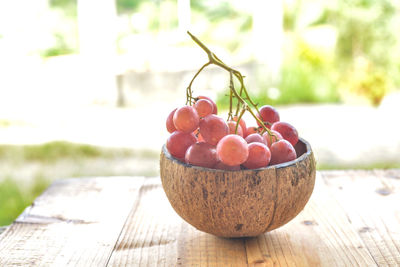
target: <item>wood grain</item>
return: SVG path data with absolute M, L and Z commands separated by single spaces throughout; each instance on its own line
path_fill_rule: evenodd
M 335 172 L 323 173 L 322 176 L 348 217 L 349 221 L 356 230 L 363 241 L 363 247 L 366 247 L 374 259 L 377 265 L 382 266 L 400 266 L 400 179 L 399 172 L 381 171 L 337 171 Z
M 294 219 L 284 226 L 273 231 L 253 238 L 226 239 L 200 232 L 182 220 L 171 207 L 161 186 L 160 178 L 110 178 L 72 179 L 55 183 L 0 236 L 0 266 L 221 266 L 400 266 L 400 170 L 383 171 L 331 171 L 318 173 L 314 192 L 304 210 Z
M 345 213 L 337 204 L 336 200 L 332 198 L 328 189 L 323 183 L 318 175 L 316 182 L 316 187 L 312 196 L 305 209 L 292 221 L 283 227 L 271 232 L 249 240 L 252 245 L 253 250 L 259 250 L 258 257 L 252 257 L 250 263 L 257 263 L 261 266 L 267 266 L 271 263 L 277 266 L 375 266 L 373 259 L 367 250 L 362 247 L 363 243 L 357 232 L 348 221 Z
M 0 266 L 64 266 L 68 265 L 77 266 L 104 266 L 112 252 L 132 205 L 138 197 L 137 192 L 144 180 L 140 178 L 133 179 L 115 177 L 117 178 L 72 179 L 59 181 L 54 184 L 40 197 L 36 199 L 32 206 L 26 209 L 19 217 L 0 237 Z

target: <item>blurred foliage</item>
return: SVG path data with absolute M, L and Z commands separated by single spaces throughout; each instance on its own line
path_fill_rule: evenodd
M 275 105 L 282 105 L 298 103 L 326 103 L 337 102 L 341 99 L 337 91 L 337 86 L 335 82 L 337 78 L 337 72 L 333 66 L 333 55 L 322 50 L 312 47 L 302 40 L 298 38 L 287 52 L 282 66 L 280 79 L 277 85 L 264 85 L 260 91 L 253 91 L 248 87 L 253 100 L 257 103 Z M 225 92 L 218 95 L 217 104 L 225 108 L 229 108 L 229 98 L 225 96 Z
M 57 56 L 75 53 L 78 50 L 67 43 L 64 36 L 60 33 L 53 35 L 55 40 L 55 45 L 42 51 L 41 54 L 42 57 L 48 57 Z
M 22 187 L 15 179 L 7 178 L 0 182 L 0 226 L 5 225 L 12 223 L 15 219 L 27 206 L 31 205 L 35 198 L 43 192 L 48 186 L 50 182 L 42 177 L 38 176 L 40 177 L 35 177 L 33 184 L 27 188 Z
M 400 35 L 396 34 L 400 27 L 399 2 L 387 0 L 374 1 L 370 0 L 337 0 L 333 1 L 311 0 L 284 0 L 283 26 L 285 33 L 285 43 L 293 43 L 285 52 L 280 78 L 272 84 L 262 84 L 263 91 L 259 92 L 259 98 L 278 104 L 286 104 L 298 102 L 321 102 L 345 100 L 345 96 L 349 93 L 367 98 L 374 105 L 378 105 L 387 92 L 400 87 Z M 239 55 L 241 62 L 246 62 L 244 54 L 248 54 L 247 61 L 251 60 L 251 52 L 248 51 L 253 23 L 251 9 L 237 1 L 219 0 L 190 0 L 192 26 L 200 32 L 199 37 L 211 46 L 215 41 L 219 46 Z M 117 43 L 121 53 L 132 47 L 132 42 L 142 34 L 147 38 L 151 35 L 176 32 L 178 24 L 176 0 L 116 0 L 119 30 Z M 77 0 L 49 0 L 49 6 L 59 15 L 63 16 L 63 22 L 53 32 L 53 45 L 41 51 L 43 57 L 56 56 L 78 52 L 77 29 Z M 302 38 L 308 32 L 321 26 L 328 26 L 336 32 L 335 40 L 329 51 L 322 51 L 313 44 Z M 358 70 L 356 64 L 358 58 L 366 59 L 370 68 Z M 279 96 L 269 94 L 270 88 L 277 88 L 281 91 Z M 306 56 L 316 56 L 321 62 L 316 62 Z M 332 92 L 339 89 L 345 92 Z M 241 51 L 244 46 L 247 51 Z
M 75 5 L 77 4 L 77 0 L 49 0 L 49 3 L 51 7 L 64 8 L 65 8 L 71 5 Z
M 77 0 L 50 0 L 49 3 L 50 7 L 52 8 L 61 10 L 63 14 L 67 16 L 67 17 L 76 18 L 77 14 Z
M 336 72 L 332 67 L 332 57 L 324 52 L 313 48 L 299 39 L 293 47 L 292 51 L 286 55 L 281 72 L 281 77 L 277 87 L 281 90 L 276 98 L 268 94 L 268 89 L 260 94 L 266 99 L 260 99 L 259 103 L 263 103 L 282 104 L 291 104 L 300 102 L 305 103 L 312 103 L 335 102 L 339 101 L 339 96 L 336 91 L 336 87 L 334 80 Z
M 139 6 L 143 1 L 139 0 L 118 0 L 116 1 L 117 9 L 118 13 L 127 13 L 132 12 L 137 10 Z
M 191 3 L 193 25 L 199 22 L 205 26 L 203 34 L 199 36 L 202 40 L 206 40 L 209 44 L 213 42 L 218 42 L 218 45 L 223 47 L 234 54 L 243 44 L 243 40 L 250 39 L 252 26 L 253 25 L 252 14 L 241 9 L 234 5 L 231 1 L 225 0 L 216 1 L 210 0 L 203 1 L 198 0 L 194 1 L 192 0 Z
M 287 104 L 301 102 L 312 103 L 346 101 L 355 97 L 366 98 L 373 105 L 378 106 L 385 95 L 391 90 L 400 88 L 400 36 L 396 33 L 400 26 L 399 3 L 387 0 L 378 1 L 358 0 L 340 0 L 327 2 L 319 1 L 304 1 L 299 0 L 286 2 L 285 6 L 283 23 L 286 34 L 286 43 L 292 44 L 284 51 L 284 61 L 282 66 L 280 79 L 277 84 L 264 84 L 257 96 L 260 103 Z M 336 31 L 336 40 L 331 49 L 321 49 L 317 46 L 302 38 L 315 29 L 327 26 Z M 279 89 L 277 94 L 275 87 Z M 222 103 L 227 101 L 222 99 Z
M 379 105 L 383 98 L 388 92 L 390 87 L 389 82 L 390 80 L 386 72 L 369 62 L 364 59 L 359 58 L 352 64 L 353 68 L 349 70 L 348 74 L 345 74 L 342 83 L 343 88 L 340 91 L 344 96 L 349 93 L 364 96 L 372 105 L 377 106 Z
M 40 51 L 40 55 L 45 58 L 49 57 L 72 54 L 77 53 L 78 49 L 78 39 L 77 4 L 77 0 L 50 0 L 49 5 L 54 15 L 52 16 L 57 17 L 60 25 L 52 29 L 53 42 L 52 46 L 44 48 Z
M 285 30 L 286 31 L 295 31 L 299 12 L 300 12 L 301 1 L 295 1 L 295 2 L 290 5 L 289 5 L 284 2 L 284 6 L 283 23 L 283 27 Z
M 0 145 L 0 160 L 4 161 L 7 160 L 12 160 L 24 162 L 31 161 L 47 162 L 51 163 L 63 159 L 72 159 L 78 161 L 83 159 L 100 157 L 107 158 L 117 157 L 136 156 L 138 152 L 142 158 L 154 157 L 154 154 L 144 153 L 127 149 L 107 149 L 95 146 L 84 144 L 78 144 L 62 141 L 56 141 L 38 145 L 26 145 L 22 146 L 8 145 Z
M 225 20 L 230 19 L 234 19 L 244 15 L 244 14 L 234 8 L 232 4 L 228 0 L 216 1 L 192 0 L 191 3 L 191 7 L 194 12 L 198 12 L 200 13 L 209 20 L 215 23 Z
M 71 158 L 77 159 L 87 157 L 85 158 L 96 157 L 101 155 L 101 150 L 93 146 L 88 145 L 74 144 L 71 143 L 58 141 L 59 142 L 54 142 L 48 143 L 41 145 L 37 145 L 27 146 L 23 147 L 24 151 L 24 158 L 29 161 L 33 160 L 42 161 L 54 161 L 62 157 Z
M 381 66 L 388 66 L 391 55 L 387 53 L 388 49 L 392 48 L 396 42 L 396 38 L 391 24 L 396 14 L 396 8 L 392 1 L 386 0 L 374 1 L 358 0 L 354 1 L 339 1 L 336 9 L 326 11 L 326 21 L 337 26 L 339 33 L 337 45 L 337 52 L 341 58 L 350 61 L 357 56 L 366 55 L 372 62 Z
M 379 162 L 368 164 L 353 164 L 355 163 L 349 164 L 331 164 L 321 163 L 317 162 L 317 170 L 365 170 L 386 169 L 399 169 L 400 167 L 400 162 L 392 161 L 386 162 L 388 161 L 384 162 Z
M 398 35 L 394 34 L 400 26 L 398 9 L 399 5 L 392 1 L 386 0 L 376 1 L 358 0 L 354 1 L 342 0 L 335 5 L 325 9 L 323 14 L 317 23 L 328 23 L 335 26 L 338 32 L 336 48 L 336 59 L 335 66 L 341 71 L 338 82 L 339 87 L 348 92 L 365 97 L 374 105 L 379 105 L 386 93 L 392 88 L 400 88 L 400 77 L 400 40 Z M 365 62 L 360 67 L 360 61 Z

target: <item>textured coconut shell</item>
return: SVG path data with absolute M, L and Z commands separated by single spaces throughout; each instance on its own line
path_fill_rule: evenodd
M 189 165 L 178 161 L 169 154 L 165 146 L 162 148 L 160 164 L 160 174 L 164 190 L 173 208 L 187 222 L 199 230 L 221 237 L 234 237 L 255 236 L 277 228 L 285 224 L 295 217 L 305 206 L 311 195 L 314 187 L 316 170 L 314 157 L 310 145 L 301 138 L 295 148 L 298 156 L 296 160 L 285 163 L 254 170 L 228 171 L 211 169 Z

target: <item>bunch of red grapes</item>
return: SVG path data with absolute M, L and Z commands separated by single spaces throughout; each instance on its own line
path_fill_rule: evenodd
M 167 140 L 166 146 L 170 154 L 177 159 L 188 164 L 209 168 L 227 170 L 256 169 L 286 162 L 296 159 L 297 155 L 294 147 L 298 140 L 297 130 L 289 123 L 281 122 L 278 112 L 272 106 L 266 105 L 261 107 L 257 116 L 269 130 L 264 132 L 259 122 L 257 127 L 246 127 L 246 122 L 241 118 L 234 117 L 227 122 L 217 115 L 218 111 L 215 102 L 204 96 L 195 97 L 195 103 L 191 106 L 187 105 L 174 109 L 167 118 L 166 123 L 167 130 L 171 134 Z

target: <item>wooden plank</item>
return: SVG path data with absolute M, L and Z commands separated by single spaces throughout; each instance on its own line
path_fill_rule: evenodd
M 377 266 L 367 249 L 363 246 L 363 242 L 352 225 L 348 221 L 345 213 L 330 194 L 328 188 L 321 180 L 321 176 L 318 173 L 314 192 L 309 202 L 303 211 L 294 219 L 283 227 L 255 238 L 247 239 L 246 244 L 248 259 L 249 266 Z
M 355 227 L 365 246 L 379 266 L 400 266 L 400 170 L 392 170 L 388 171 L 336 171 L 323 173 L 322 177 L 335 197 L 346 212 L 348 219 Z
M 198 231 L 181 219 L 173 210 L 169 203 L 161 186 L 159 178 L 155 180 L 148 179 L 142 188 L 140 193 L 141 197 L 139 201 L 132 211 L 125 225 L 109 263 L 110 266 L 174 266 L 178 265 L 187 266 L 242 266 L 246 265 L 246 255 L 243 240 L 241 239 L 232 240 L 220 238 Z
M 68 265 L 77 266 L 105 266 L 109 258 L 132 206 L 139 196 L 138 192 L 145 178 L 133 178 L 116 177 L 114 178 L 70 179 L 56 182 L 29 207 L 24 212 L 0 237 L 0 266 L 64 266 Z
M 324 172 L 317 175 L 315 190 L 307 206 L 295 219 L 278 229 L 255 238 L 237 239 L 229 239 L 219 238 L 196 230 L 181 219 L 172 209 L 162 189 L 159 178 L 148 179 L 138 178 L 112 178 L 74 179 L 58 182 L 51 187 L 0 236 L 0 266 L 32 265 L 117 266 L 123 265 L 134 266 L 340 266 L 399 266 L 400 207 L 395 203 L 400 203 L 400 172 L 349 172 Z

